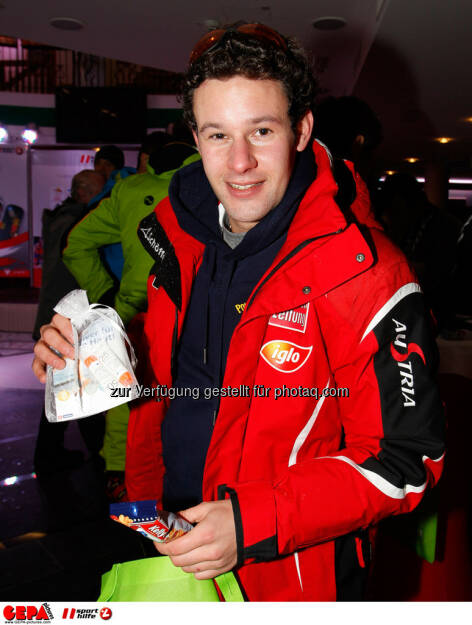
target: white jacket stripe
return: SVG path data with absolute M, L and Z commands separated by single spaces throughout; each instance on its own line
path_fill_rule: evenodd
M 363 468 L 355 463 L 353 460 L 344 456 L 327 456 L 318 459 L 331 459 L 344 461 L 351 466 L 372 484 L 384 494 L 389 497 L 395 499 L 403 499 L 410 493 L 422 493 L 426 488 L 427 484 L 426 480 L 421 486 L 415 486 L 407 484 L 402 488 L 396 487 L 387 480 L 376 473 L 370 470 Z M 423 461 L 430 458 L 424 456 Z
M 296 462 L 298 452 L 308 436 L 315 422 L 325 400 L 324 394 L 318 401 L 312 414 L 310 418 L 307 422 L 304 427 L 299 434 L 296 439 L 290 455 L 288 465 L 289 467 L 295 464 Z M 328 379 L 325 390 L 329 388 L 330 379 Z
M 390 298 L 374 316 L 367 327 L 361 340 L 361 343 L 364 339 L 376 326 L 396 305 L 400 301 L 405 297 L 410 294 L 418 292 L 422 292 L 421 287 L 416 283 L 412 282 L 404 285 Z
M 293 466 L 296 462 L 298 452 L 305 441 L 313 426 L 321 409 L 325 399 L 324 394 L 318 401 L 311 416 L 299 434 L 296 439 L 289 458 L 288 467 Z M 298 552 L 294 552 L 294 558 L 301 590 L 303 593 L 303 585 L 300 568 Z M 329 388 L 329 378 L 325 388 Z

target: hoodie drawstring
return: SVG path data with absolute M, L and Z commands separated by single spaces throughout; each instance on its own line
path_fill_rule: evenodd
M 209 301 L 212 282 L 216 264 L 216 250 L 214 245 L 210 243 L 206 246 L 201 268 L 204 268 L 204 276 L 205 280 L 202 289 L 206 294 L 203 300 L 204 304 L 204 308 L 202 311 L 202 315 L 204 323 L 203 336 L 203 364 L 207 365 L 208 361 L 208 351 L 210 315 L 210 303 Z

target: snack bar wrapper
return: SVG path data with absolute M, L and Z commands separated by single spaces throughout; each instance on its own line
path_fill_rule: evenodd
M 47 418 L 51 422 L 65 421 L 85 417 L 105 411 L 115 406 L 128 402 L 138 396 L 137 381 L 134 372 L 136 360 L 119 315 L 112 308 L 96 304 L 89 304 L 86 292 L 82 290 L 74 290 L 59 301 L 54 310 L 71 320 L 74 339 L 75 359 L 65 358 L 66 368 L 59 370 L 48 366 L 45 399 L 45 409 Z M 128 344 L 131 356 L 128 355 L 126 344 Z
M 123 524 L 137 531 L 146 537 L 157 542 L 168 542 L 190 531 L 193 527 L 190 523 L 175 513 L 164 511 L 157 509 L 157 504 L 156 500 L 142 500 L 144 501 L 127 502 L 123 502 L 115 504 L 110 504 L 110 517 L 114 520 Z

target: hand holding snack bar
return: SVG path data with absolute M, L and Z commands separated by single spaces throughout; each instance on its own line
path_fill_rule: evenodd
M 144 501 L 122 502 L 110 505 L 110 518 L 140 533 L 147 538 L 160 543 L 168 542 L 177 538 L 189 532 L 193 529 L 191 524 L 187 522 L 184 518 L 177 514 L 157 509 L 157 500 L 142 500 Z
M 236 534 L 232 504 L 230 500 L 211 502 L 205 502 L 179 513 L 188 521 L 197 525 L 188 533 L 168 543 L 154 543 L 157 550 L 162 554 L 170 557 L 174 565 L 182 568 L 185 572 L 194 573 L 196 579 L 211 579 L 234 568 L 237 562 L 237 551 Z

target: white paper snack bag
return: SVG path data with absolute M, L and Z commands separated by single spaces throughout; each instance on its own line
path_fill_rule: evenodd
M 46 416 L 50 422 L 64 421 L 94 415 L 138 397 L 137 382 L 134 372 L 136 360 L 119 315 L 111 308 L 97 304 L 90 305 L 85 290 L 74 290 L 59 301 L 54 310 L 71 320 L 74 337 L 75 360 L 66 358 L 66 367 L 61 370 L 54 369 L 48 366 L 45 399 Z M 130 346 L 131 358 L 128 354 L 126 343 Z

